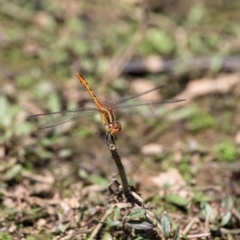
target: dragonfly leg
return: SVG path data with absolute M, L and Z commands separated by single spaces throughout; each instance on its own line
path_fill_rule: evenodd
M 112 142 L 114 144 L 117 139 L 117 137 L 116 136 L 109 133 L 106 133 L 105 138 L 105 143 L 109 146 Z
M 113 143 L 117 140 L 117 136 L 115 135 L 111 135 L 111 140 Z
M 105 142 L 107 145 L 108 147 L 110 145 L 109 138 L 109 133 L 106 133 L 105 138 Z

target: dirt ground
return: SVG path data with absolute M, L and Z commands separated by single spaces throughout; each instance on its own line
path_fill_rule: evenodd
M 0 240 L 20 240 L 114 239 L 240 239 L 240 56 L 240 4 L 236 1 L 171 1 L 140 1 L 136 0 L 112 1 L 34 1 L 0 1 L 0 134 Z M 91 96 L 78 80 L 77 71 L 83 75 L 103 105 L 111 107 L 122 127 L 113 146 L 117 152 L 105 143 L 106 130 L 102 123 Z M 56 114 L 28 117 L 33 115 L 51 112 Z M 127 177 L 127 183 L 121 168 L 121 162 Z M 147 89 L 156 89 L 147 93 Z

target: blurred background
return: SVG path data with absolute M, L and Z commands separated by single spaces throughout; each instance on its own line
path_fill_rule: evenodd
M 83 1 L 71 0 L 35 1 L 18 0 L 6 1 L 0 0 L 0 131 L 1 135 L 0 144 L 2 203 L 4 221 L 3 226 L 7 229 L 17 223 L 12 220 L 6 221 L 9 213 L 5 209 L 19 207 L 17 201 L 7 202 L 6 192 L 17 192 L 26 196 L 34 195 L 41 199 L 52 199 L 57 193 L 59 202 L 66 197 L 72 197 L 76 192 L 76 188 L 82 195 L 81 202 L 96 203 L 96 197 L 90 198 L 92 191 L 88 186 L 99 186 L 100 199 L 105 202 L 105 196 L 102 190 L 106 189 L 116 169 L 104 141 L 104 129 L 98 116 L 71 122 L 51 129 L 43 130 L 36 129 L 48 118 L 41 118 L 30 121 L 28 117 L 35 114 L 74 109 L 85 106 L 93 106 L 91 97 L 77 79 L 76 72 L 80 72 L 87 80 L 101 102 L 108 102 L 161 85 L 165 85 L 164 89 L 145 95 L 145 99 L 173 98 L 186 99 L 185 102 L 156 107 L 147 107 L 114 112 L 122 125 L 122 131 L 118 136 L 117 146 L 131 183 L 139 189 L 145 199 L 151 199 L 158 207 L 167 198 L 167 204 L 186 207 L 189 200 L 197 204 L 203 201 L 218 204 L 227 196 L 231 196 L 239 207 L 240 147 L 240 73 L 240 1 L 206 0 L 187 1 L 183 0 L 144 1 L 134 0 L 112 1 Z M 174 187 L 168 190 L 176 198 L 166 197 L 163 189 L 167 182 Z M 11 232 L 15 234 L 27 234 L 16 226 Z M 230 217 L 227 222 L 233 229 L 237 221 Z M 218 230 L 219 212 L 212 220 Z M 55 234 L 60 230 L 56 227 L 50 234 Z M 31 231 L 37 228 L 34 222 L 31 226 Z M 28 202 L 27 206 L 30 210 L 32 205 Z M 201 212 L 198 206 L 196 213 Z M 17 219 L 21 219 L 16 211 Z

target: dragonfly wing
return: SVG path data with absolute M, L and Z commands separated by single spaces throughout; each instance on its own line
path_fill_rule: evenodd
M 136 107 L 151 106 L 166 104 L 178 102 L 184 101 L 187 99 L 170 99 L 152 100 L 137 100 L 133 99 L 135 100 L 130 100 L 130 101 L 117 104 L 112 107 L 114 109 L 119 109 L 117 108 L 124 109 Z
M 56 112 L 41 114 L 33 115 L 29 117 L 32 118 L 36 118 L 41 117 L 46 118 L 53 118 L 42 125 L 38 127 L 40 128 L 39 129 L 51 128 L 52 127 L 60 125 L 73 120 L 80 119 L 91 116 L 99 112 L 98 109 L 94 108 L 82 108 L 78 109 L 70 110 L 60 112 Z
M 135 94 L 131 96 L 124 97 L 111 104 L 111 106 L 118 105 L 127 101 L 131 101 L 129 100 L 134 99 L 136 98 L 144 95 L 159 89 L 165 86 L 166 85 L 161 85 L 163 86 L 158 86 L 148 90 L 141 92 L 137 94 Z

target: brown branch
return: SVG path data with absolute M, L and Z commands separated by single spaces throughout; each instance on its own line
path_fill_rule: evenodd
M 127 201 L 128 202 L 132 203 L 134 205 L 142 206 L 143 204 L 143 202 L 141 198 L 133 191 L 131 191 L 130 186 L 129 186 L 125 170 L 120 157 L 117 151 L 117 149 L 114 141 L 111 142 L 113 143 L 107 144 L 112 156 L 113 160 L 114 160 L 118 170 L 121 181 L 123 193 Z
M 108 145 L 108 147 L 111 153 L 113 160 L 114 160 L 118 170 L 122 185 L 124 195 L 128 201 L 131 195 L 131 191 L 130 191 L 128 182 L 125 170 L 123 165 L 121 161 L 121 159 L 117 151 L 117 149 L 115 143 L 112 143 Z

